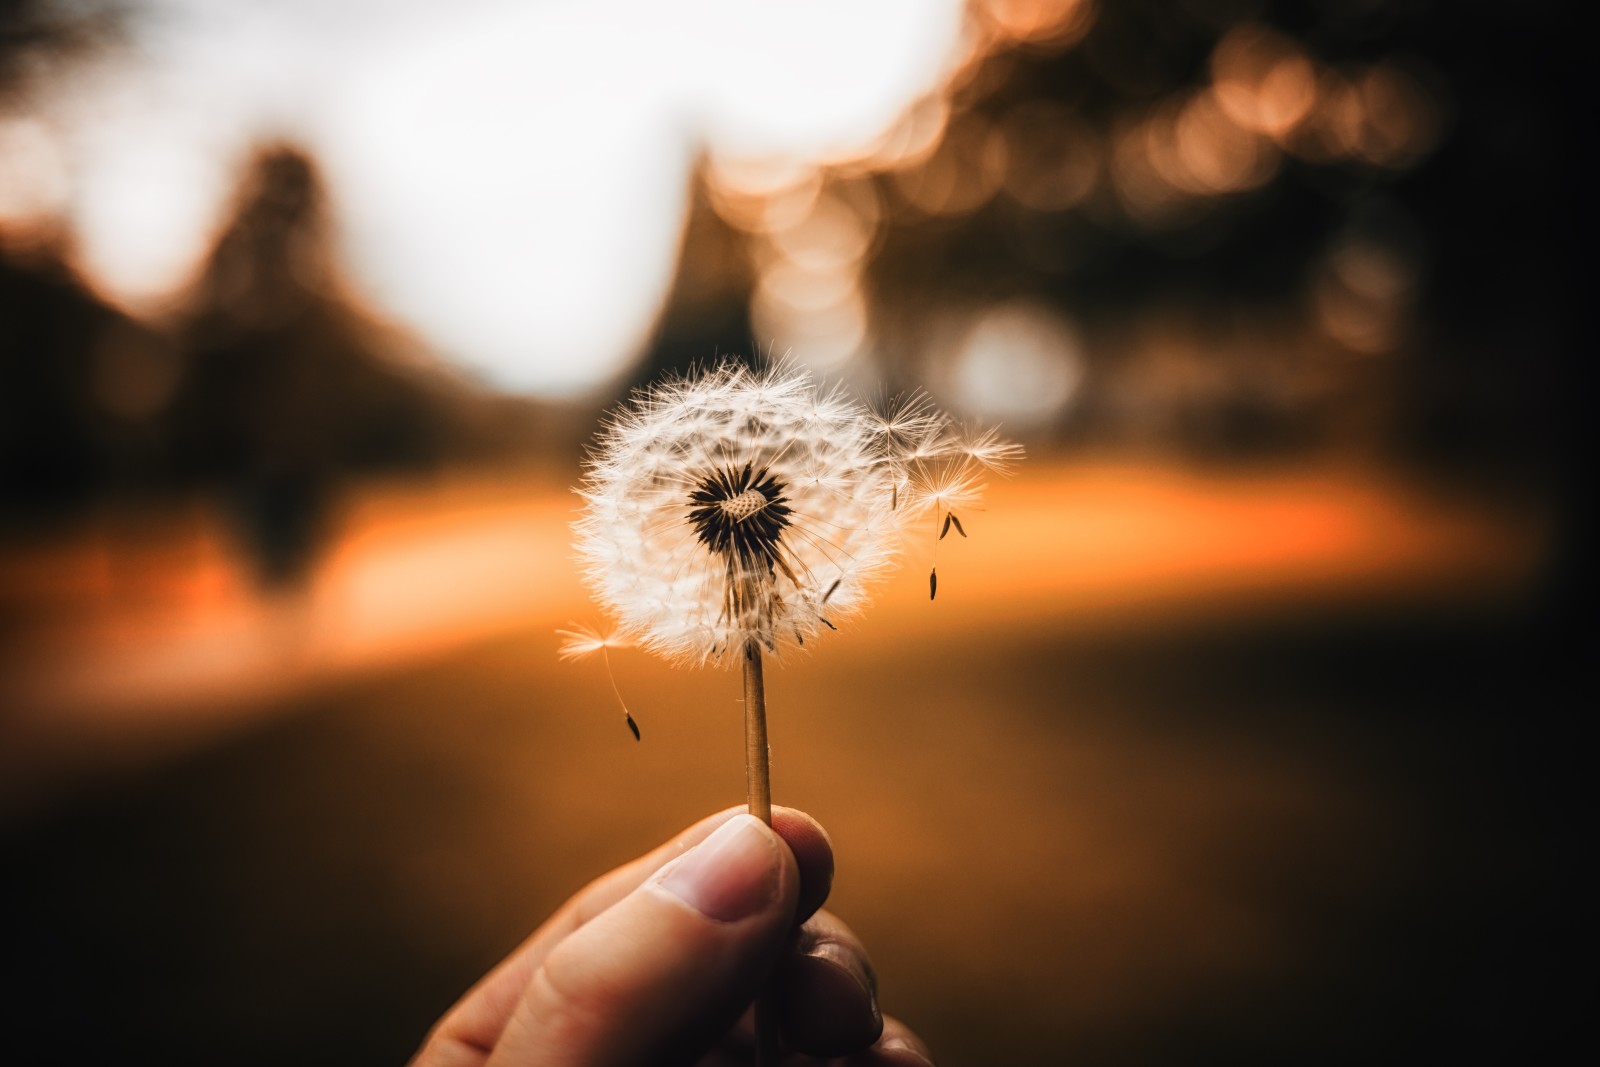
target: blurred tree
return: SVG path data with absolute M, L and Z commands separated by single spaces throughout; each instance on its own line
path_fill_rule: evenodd
M 1101 444 L 1127 438 L 1130 416 L 1164 423 L 1171 448 L 1257 454 L 1333 441 L 1354 442 L 1444 469 L 1520 477 L 1567 451 L 1564 381 L 1575 350 L 1576 247 L 1567 220 L 1579 204 L 1571 132 L 1580 97 L 1563 79 L 1583 66 L 1571 43 L 1582 38 L 1559 5 L 1442 5 L 1425 0 L 1304 5 L 1260 0 L 1100 3 L 1080 37 L 1001 43 L 982 55 L 952 88 L 950 125 L 932 156 L 879 177 L 890 225 L 868 272 L 879 338 L 894 338 L 896 354 L 938 351 L 930 336 L 949 324 L 928 309 L 973 308 L 1022 296 L 1059 309 L 1087 331 L 1090 369 L 1067 427 L 1075 438 Z M 1193 382 L 1197 392 L 1154 388 L 1149 371 L 1125 365 L 1140 345 L 1137 324 L 1156 315 L 1176 321 L 1181 344 L 1166 344 L 1170 383 Z M 1241 358 L 1252 335 L 1272 358 Z M 1114 402 L 1129 375 L 1137 404 Z M 1188 407 L 1163 419 L 1157 409 L 1167 401 Z
M 681 244 L 678 269 L 644 357 L 633 372 L 631 383 L 635 386 L 658 380 L 665 372 L 680 371 L 718 356 L 749 357 L 760 340 L 754 338 L 750 315 L 754 278 L 747 238 L 726 223 L 711 204 L 703 164 L 691 181 L 692 196 Z
M 8 256 L 0 244 L 0 522 L 7 526 L 72 514 L 117 480 L 160 479 L 141 462 L 148 456 L 138 445 L 149 437 L 148 409 L 141 399 L 119 409 L 105 387 L 134 362 L 158 364 L 172 355 L 159 334 L 138 324 L 93 296 L 51 250 L 34 249 L 25 257 Z
M 312 163 L 296 149 L 280 146 L 263 149 L 249 168 L 232 221 L 221 236 L 190 298 L 179 341 L 187 366 L 172 404 L 172 428 L 180 477 L 218 491 L 228 503 L 269 585 L 298 578 L 323 535 L 337 488 L 347 476 L 379 470 L 415 468 L 439 461 L 450 442 L 444 379 L 426 381 L 420 360 L 409 374 L 397 358 L 409 349 L 404 340 L 367 317 L 342 291 L 332 259 L 325 197 Z

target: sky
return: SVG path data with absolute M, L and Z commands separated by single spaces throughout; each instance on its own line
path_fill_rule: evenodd
M 136 9 L 127 40 L 65 76 L 35 86 L 24 111 L 0 112 L 0 140 L 11 158 L 0 183 L 0 227 L 32 212 L 65 216 L 76 265 L 102 294 L 135 313 L 158 316 L 196 271 L 232 201 L 241 163 L 263 141 L 299 143 L 322 165 L 339 224 L 339 255 L 357 291 L 385 316 L 415 331 L 444 356 L 501 388 L 553 397 L 583 396 L 625 372 L 645 340 L 672 279 L 694 168 L 702 156 L 729 175 L 794 172 L 867 154 L 913 103 L 935 91 L 962 54 L 961 0 L 818 0 L 805 4 L 689 0 L 683 3 L 468 0 L 445 9 L 416 0 L 291 0 L 235 6 L 192 0 L 148 0 Z

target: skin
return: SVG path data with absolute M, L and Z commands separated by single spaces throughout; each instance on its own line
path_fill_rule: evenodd
M 833 880 L 833 853 L 828 837 L 816 820 L 794 809 L 774 808 L 772 829 L 733 808 L 708 817 L 644 856 L 607 873 L 574 896 L 513 953 L 473 987 L 432 1029 L 411 1067 L 638 1067 L 660 1064 L 730 1067 L 754 1063 L 750 1005 L 759 992 L 770 989 L 783 1038 L 782 1067 L 833 1063 L 842 1067 L 928 1067 L 933 1062 L 924 1044 L 897 1020 L 882 1015 L 876 1003 L 876 981 L 864 947 L 846 925 L 822 908 Z

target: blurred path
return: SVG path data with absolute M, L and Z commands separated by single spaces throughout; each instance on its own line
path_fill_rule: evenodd
M 593 617 L 570 562 L 568 525 L 577 503 L 566 486 L 543 473 L 458 476 L 432 484 L 370 485 L 348 501 L 336 540 L 302 591 L 259 596 L 214 514 L 201 510 L 108 522 L 56 543 L 0 553 L 0 616 L 18 620 L 0 646 L 0 782 L 0 811 L 17 793 L 105 761 L 135 763 L 192 745 L 277 708 L 312 685 L 441 656 L 506 632 Z M 1230 615 L 1380 606 L 1494 607 L 1525 591 L 1541 560 L 1545 533 L 1537 516 L 1431 499 L 1353 467 L 1223 474 L 1169 468 L 1033 462 L 1013 481 L 994 485 L 987 512 L 967 517 L 971 540 L 940 543 L 941 597 L 931 606 L 924 595 L 935 531 L 908 536 L 904 565 L 860 624 L 852 643 L 1048 623 L 1105 628 L 1217 620 Z

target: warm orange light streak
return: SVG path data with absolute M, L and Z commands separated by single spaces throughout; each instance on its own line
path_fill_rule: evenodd
M 438 655 L 527 626 L 551 630 L 585 611 L 586 600 L 569 559 L 571 503 L 565 484 L 518 479 L 463 479 L 437 489 L 370 489 L 359 495 L 333 548 L 298 595 L 257 597 L 211 518 L 179 520 L 150 551 L 109 533 L 49 548 L 0 556 L 0 604 L 25 610 L 35 624 L 4 647 L 2 749 L 22 759 L 40 737 L 217 730 L 311 684 Z M 904 641 L 907 634 L 952 628 L 1030 626 L 1045 618 L 1106 627 L 1156 608 L 1170 621 L 1238 611 L 1313 610 L 1350 602 L 1494 604 L 1519 595 L 1540 563 L 1547 534 L 1541 516 L 1434 503 L 1360 470 L 1318 467 L 1267 475 L 1207 474 L 1158 465 L 1062 465 L 1040 460 L 992 487 L 985 509 L 961 516 L 970 537 L 942 553 L 940 599 L 930 610 L 917 544 L 848 641 Z

